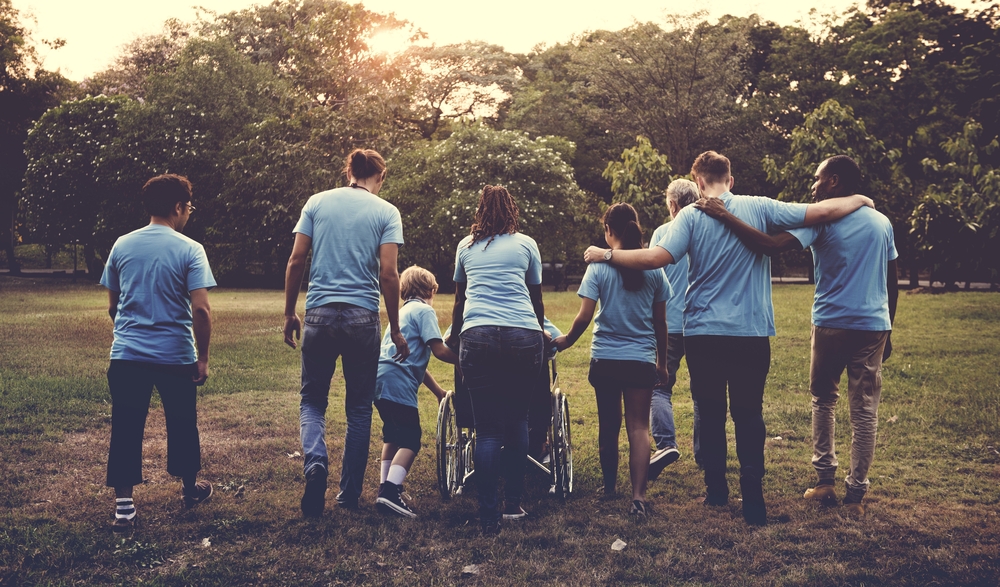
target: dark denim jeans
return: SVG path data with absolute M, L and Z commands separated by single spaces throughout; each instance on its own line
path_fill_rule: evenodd
M 362 484 L 369 453 L 374 395 L 381 336 L 378 312 L 344 303 L 334 303 L 307 310 L 302 336 L 301 373 L 300 431 L 304 457 L 304 472 L 308 473 L 313 467 L 320 466 L 328 470 L 328 457 L 325 439 L 325 417 L 331 381 L 338 357 L 342 357 L 346 391 L 345 395 L 346 431 L 340 485 L 341 495 L 337 498 L 349 503 L 357 500 L 362 490 Z
M 505 496 L 509 501 L 519 502 L 522 496 L 528 443 L 528 412 L 530 396 L 537 386 L 544 363 L 544 347 L 541 331 L 509 327 L 482 326 L 469 329 L 461 334 L 460 360 L 465 386 L 471 397 L 476 429 L 475 466 L 481 522 L 485 523 L 499 519 L 497 492 L 498 479 L 502 472 L 505 479 Z
M 754 488 L 758 492 L 765 471 L 763 454 L 766 431 L 762 415 L 763 394 L 770 363 L 770 346 L 768 337 L 698 336 L 686 336 L 684 340 L 691 381 L 691 388 L 700 412 L 701 455 L 709 497 L 720 500 L 729 496 L 725 476 L 727 454 L 726 427 L 728 390 L 728 408 L 735 425 L 737 455 L 739 459 L 741 484 L 744 488 L 744 502 L 748 501 L 747 488 Z
M 112 359 L 107 374 L 112 401 L 112 429 L 106 482 L 109 487 L 131 487 L 142 483 L 142 450 L 144 431 L 153 388 L 156 387 L 163 405 L 167 435 L 167 472 L 178 477 L 194 476 L 200 469 L 200 441 L 197 425 L 196 402 L 196 386 L 192 379 L 195 369 L 194 365 L 164 365 Z
M 680 363 L 685 353 L 684 338 L 680 333 L 668 334 L 667 359 L 667 371 L 669 379 L 665 382 L 659 382 L 653 388 L 650 429 L 657 449 L 662 449 L 670 447 L 677 448 L 672 402 L 672 393 Z M 696 400 L 693 404 L 693 445 L 695 460 L 700 464 L 699 412 Z

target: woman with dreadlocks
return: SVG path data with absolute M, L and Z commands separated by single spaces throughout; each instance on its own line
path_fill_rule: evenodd
M 598 300 L 600 305 L 593 331 L 589 380 L 596 392 L 599 424 L 599 455 L 604 481 L 604 495 L 609 498 L 615 495 L 618 470 L 618 442 L 622 419 L 622 400 L 630 452 L 629 462 L 632 487 L 632 514 L 643 517 L 648 513 L 645 498 L 650 455 L 649 420 L 652 390 L 658 376 L 666 382 L 667 335 L 666 302 L 670 296 L 670 287 L 662 270 L 645 271 L 622 268 L 605 263 L 589 264 L 578 291 L 582 305 L 569 333 L 553 340 L 560 352 L 575 343 L 591 323 Z M 633 207 L 624 202 L 610 206 L 602 219 L 607 243 L 614 250 L 642 248 L 642 231 Z
M 541 296 L 542 270 L 539 250 L 533 239 L 518 232 L 518 209 L 512 197 L 504 187 L 488 185 L 482 191 L 471 232 L 457 246 L 455 275 L 456 293 L 450 345 L 457 345 L 464 383 L 472 400 L 476 433 L 475 462 L 481 525 L 485 534 L 499 533 L 501 519 L 516 520 L 526 516 L 521 504 L 528 440 L 528 397 L 544 367 L 543 321 L 544 313 Z M 497 484 L 501 473 L 505 480 L 505 506 L 498 510 Z

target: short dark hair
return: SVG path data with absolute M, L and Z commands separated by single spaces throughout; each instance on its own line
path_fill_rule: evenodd
M 147 211 L 151 216 L 169 217 L 174 209 L 177 203 L 185 204 L 191 200 L 192 190 L 192 184 L 186 177 L 174 174 L 162 174 L 148 180 L 142 189 L 142 198 Z
M 859 192 L 862 184 L 862 176 L 860 168 L 857 162 L 850 157 L 845 155 L 837 155 L 826 159 L 826 172 L 828 176 L 837 175 L 839 180 L 839 189 L 842 195 L 851 195 Z
M 354 149 L 347 157 L 345 165 L 344 173 L 355 180 L 364 180 L 373 176 L 382 174 L 386 170 L 386 165 L 382 156 L 374 150 L 368 149 Z
M 691 172 L 693 176 L 702 178 L 707 184 L 713 184 L 728 181 L 731 175 L 730 159 L 714 151 L 707 151 L 700 154 L 696 159 L 692 165 Z

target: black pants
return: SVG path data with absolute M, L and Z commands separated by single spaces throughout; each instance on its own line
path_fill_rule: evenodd
M 107 487 L 131 487 L 142 483 L 142 447 L 145 425 L 154 385 L 159 393 L 164 410 L 167 434 L 167 470 L 169 474 L 180 477 L 194 476 L 200 469 L 200 445 L 196 413 L 196 384 L 192 381 L 195 365 L 163 365 L 121 360 L 112 360 L 107 374 L 112 401 L 112 430 L 107 473 Z
M 727 411 L 727 385 L 728 389 L 728 408 L 735 425 L 737 454 L 740 464 L 741 484 L 758 486 L 765 473 L 763 451 L 766 433 L 762 414 L 763 394 L 770 363 L 770 346 L 768 337 L 698 336 L 685 336 L 684 341 L 691 382 L 691 390 L 699 410 L 701 457 L 710 496 L 728 495 L 725 479 L 727 448 L 725 427 Z

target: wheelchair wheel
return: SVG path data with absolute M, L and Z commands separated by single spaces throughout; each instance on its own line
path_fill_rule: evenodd
M 551 462 L 553 483 L 556 496 L 565 499 L 572 493 L 573 485 L 573 468 L 568 400 L 558 389 L 553 395 L 553 412 L 551 438 Z
M 465 456 L 456 419 L 453 403 L 454 392 L 450 391 L 440 403 L 437 422 L 436 444 L 437 456 L 437 477 L 439 491 L 444 499 L 448 499 L 460 489 L 464 473 L 463 461 Z

